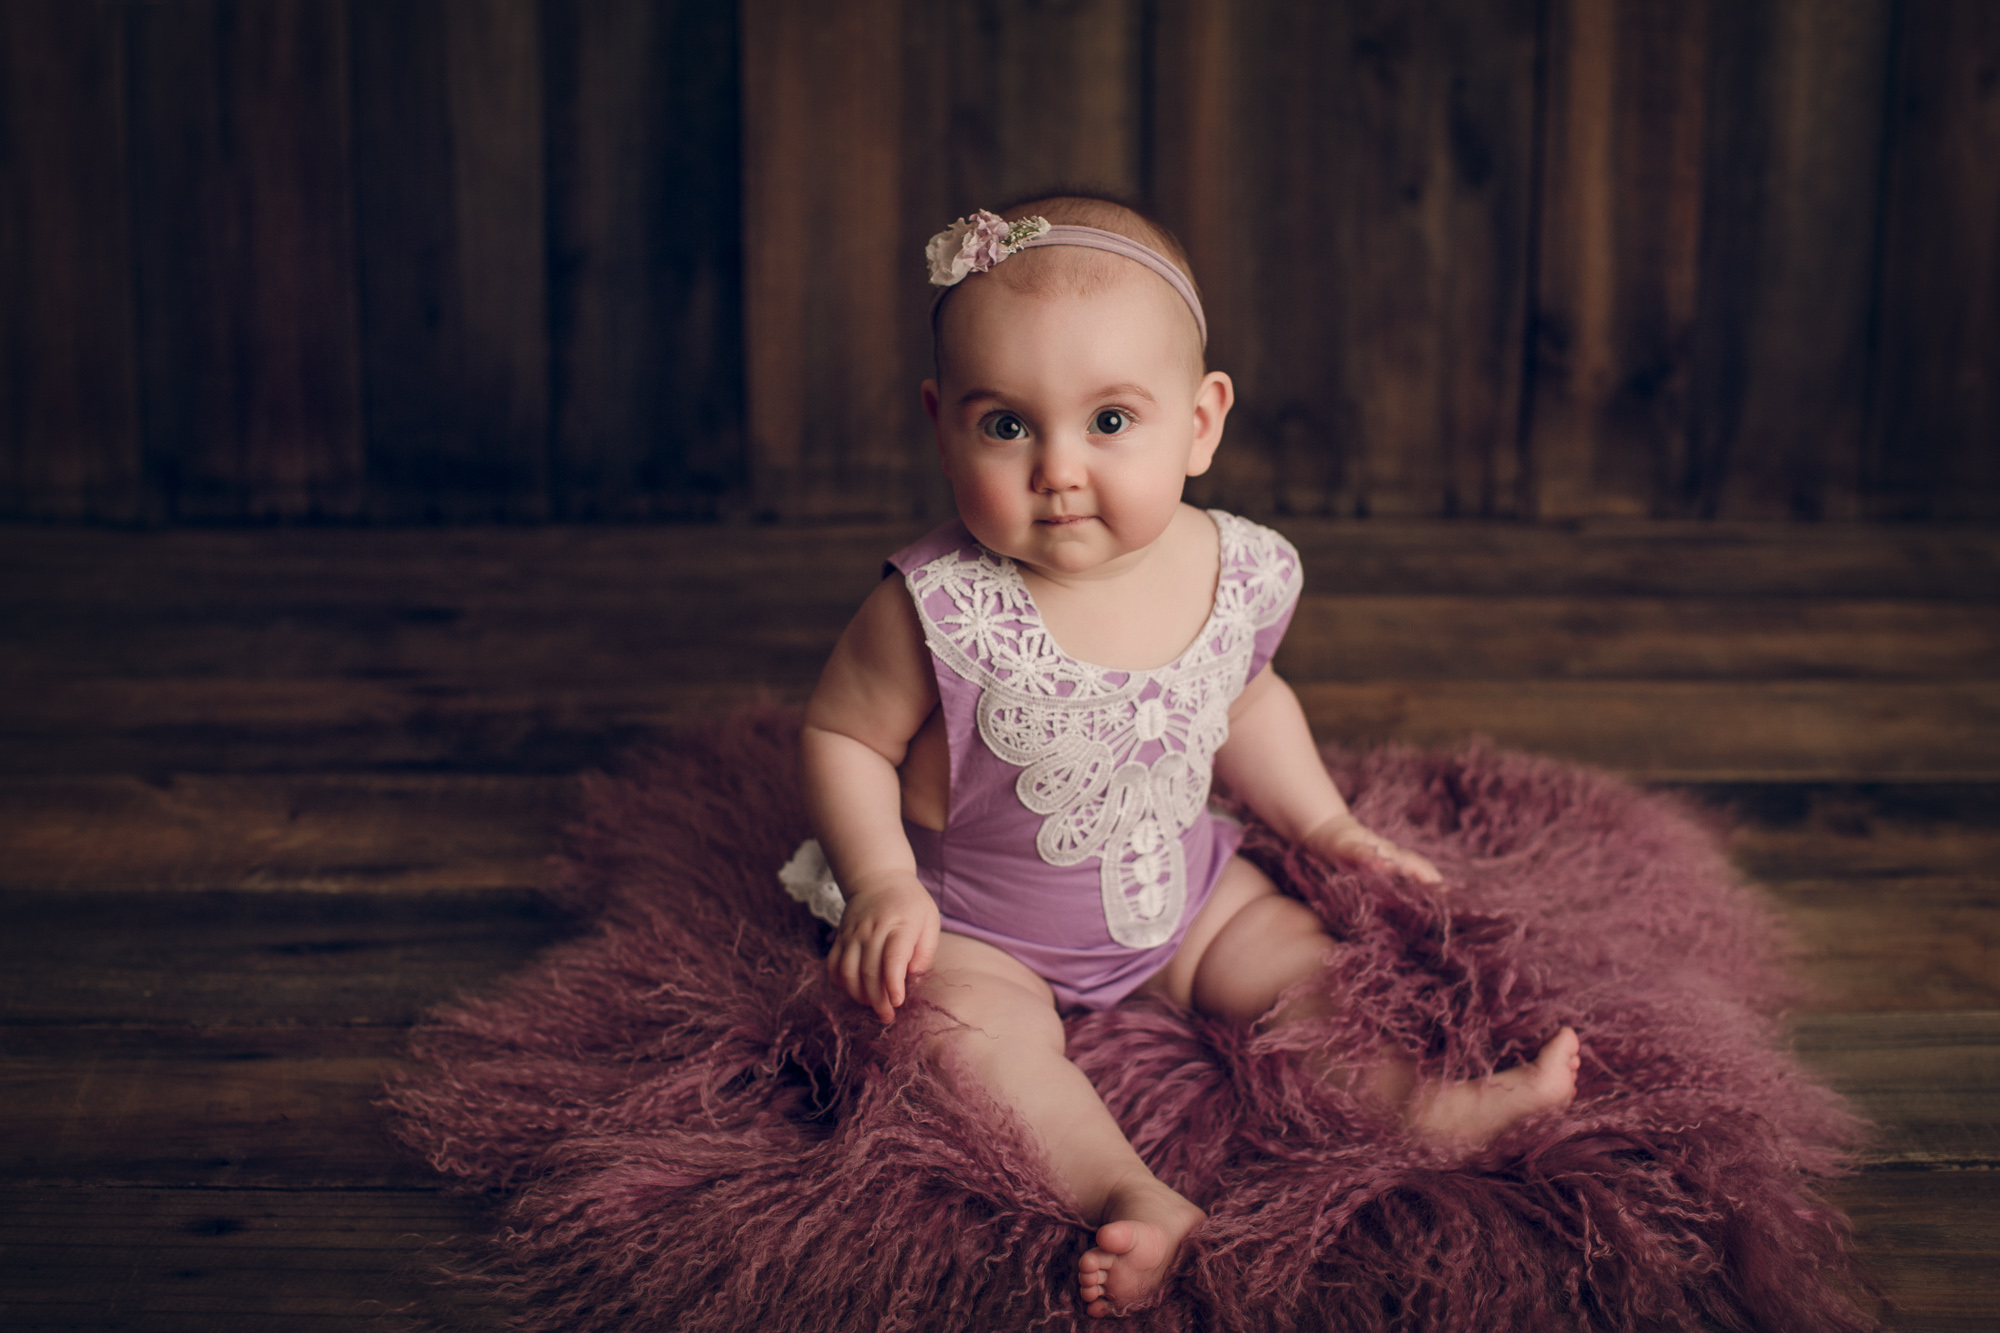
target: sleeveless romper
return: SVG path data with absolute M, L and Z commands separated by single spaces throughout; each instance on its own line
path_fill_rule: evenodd
M 1060 1005 L 1109 1008 L 1168 962 L 1241 840 L 1239 825 L 1207 807 L 1213 754 L 1228 737 L 1228 708 L 1277 648 L 1295 608 L 1302 577 L 1297 551 L 1274 531 L 1221 511 L 1209 511 L 1219 533 L 1220 568 L 1213 608 L 1198 637 L 1172 664 L 1149 670 L 1116 670 L 1085 663 L 1065 655 L 1048 633 L 1014 562 L 985 550 L 956 520 L 889 558 L 886 567 L 903 573 L 932 657 L 948 737 L 950 789 L 946 828 L 938 832 L 904 821 L 921 880 L 939 904 L 944 929 L 1001 947 L 1050 983 Z

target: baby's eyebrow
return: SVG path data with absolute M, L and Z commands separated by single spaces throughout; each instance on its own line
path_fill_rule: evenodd
M 1093 401 L 1123 397 L 1143 399 L 1147 403 L 1157 405 L 1158 400 L 1145 386 L 1131 381 L 1103 386 L 1088 397 Z M 1004 395 L 995 390 L 976 386 L 962 394 L 955 402 L 961 408 L 983 400 L 993 400 L 1004 401 Z

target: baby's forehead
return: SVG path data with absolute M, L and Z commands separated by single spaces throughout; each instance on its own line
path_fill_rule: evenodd
M 941 370 L 952 335 L 965 336 L 963 325 L 974 309 L 1024 298 L 1034 303 L 1039 314 L 1093 321 L 1100 317 L 1105 300 L 1139 299 L 1159 308 L 1164 327 L 1184 336 L 1186 356 L 1197 379 L 1204 368 L 1199 333 L 1182 300 L 1163 279 L 1140 266 L 1117 256 L 1078 247 L 1047 246 L 1016 254 L 986 273 L 971 276 L 952 292 L 937 326 L 938 358 Z

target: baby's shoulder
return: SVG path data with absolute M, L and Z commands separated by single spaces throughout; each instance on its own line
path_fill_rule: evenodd
M 1212 509 L 1205 512 L 1217 529 L 1220 574 L 1223 579 L 1248 578 L 1291 590 L 1295 594 L 1302 577 L 1302 561 L 1297 549 L 1285 536 L 1274 529 L 1223 510 Z

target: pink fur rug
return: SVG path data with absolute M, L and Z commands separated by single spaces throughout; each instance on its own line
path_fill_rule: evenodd
M 1457 753 L 1327 754 L 1362 818 L 1435 860 L 1452 886 L 1447 894 L 1296 855 L 1253 828 L 1249 853 L 1319 912 L 1345 947 L 1325 981 L 1341 1017 L 1277 1041 L 1150 1001 L 1069 1019 L 1070 1050 L 1157 1173 L 1210 1212 L 1157 1304 L 1110 1326 L 1152 1330 L 1875 1329 L 1847 1255 L 1845 1219 L 1817 1193 L 1856 1143 L 1860 1126 L 1784 1052 L 1775 1014 L 1791 997 L 1775 922 L 1734 879 L 1709 826 L 1677 801 L 1577 767 L 1476 746 Z M 619 778 L 597 778 L 561 869 L 560 893 L 595 926 L 490 996 L 438 1013 L 415 1037 L 428 1073 L 390 1089 L 403 1135 L 441 1171 L 508 1199 L 507 1222 L 480 1271 L 516 1299 L 520 1326 L 537 1330 L 1007 1330 L 1080 1328 L 1070 1274 L 1087 1232 L 1016 1127 L 993 1105 L 952 1092 L 918 1054 L 919 1012 L 888 1030 L 821 980 L 822 926 L 784 896 L 774 873 L 807 831 L 794 783 L 795 714 L 746 714 L 633 761 Z M 1299 1047 L 1365 1063 L 1386 1037 L 1439 1075 L 1466 1075 L 1527 1057 L 1564 1022 L 1584 1041 L 1579 1096 L 1569 1112 L 1524 1123 L 1470 1160 L 1445 1160 L 1301 1069 Z

